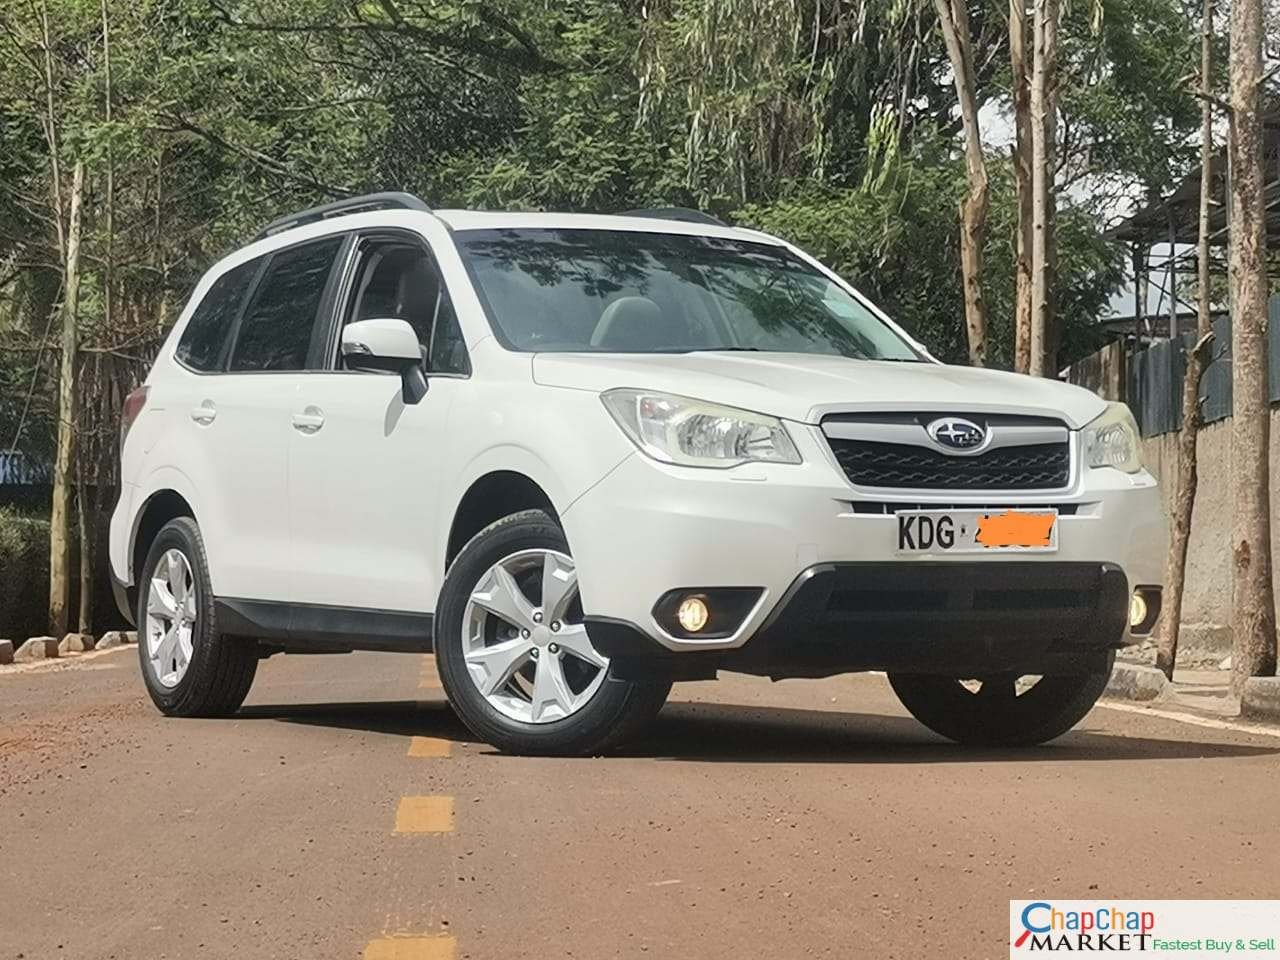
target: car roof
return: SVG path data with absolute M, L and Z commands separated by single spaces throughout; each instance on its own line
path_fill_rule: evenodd
M 215 263 L 205 274 L 205 278 L 212 279 L 248 260 L 300 243 L 349 231 L 389 226 L 411 227 L 425 218 L 440 222 L 453 231 L 492 229 L 572 229 L 625 231 L 725 238 L 785 247 L 784 241 L 759 231 L 700 222 L 622 214 L 608 215 L 544 212 L 498 212 L 494 211 L 382 209 L 337 215 L 287 228 L 257 238 L 233 251 Z
M 626 214 L 615 215 L 547 212 L 508 212 L 438 209 L 431 212 L 455 231 L 487 229 L 579 229 L 640 232 L 719 237 L 780 245 L 781 241 L 758 231 L 708 223 Z

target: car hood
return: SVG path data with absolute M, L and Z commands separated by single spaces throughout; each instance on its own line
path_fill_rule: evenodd
M 546 353 L 535 355 L 532 366 L 534 382 L 549 386 L 598 391 L 626 387 L 667 392 L 743 408 L 796 421 L 815 423 L 831 412 L 892 411 L 1029 414 L 1059 417 L 1077 429 L 1103 412 L 1106 403 L 1088 390 L 1056 381 L 999 371 L 938 364 L 859 360 L 827 355 L 703 351 L 683 354 Z

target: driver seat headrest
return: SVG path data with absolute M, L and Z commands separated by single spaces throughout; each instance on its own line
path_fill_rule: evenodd
M 669 321 L 655 302 L 645 297 L 637 296 L 623 296 L 609 303 L 602 313 L 591 336 L 590 346 L 605 350 L 632 351 L 677 346 L 669 340 L 679 336 L 677 325 Z

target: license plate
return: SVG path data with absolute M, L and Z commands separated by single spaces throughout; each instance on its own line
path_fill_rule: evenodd
M 1008 552 L 1032 553 L 1057 551 L 1058 546 L 1057 511 L 1052 509 L 1021 510 L 1009 508 L 992 510 L 915 510 L 898 512 L 896 551 L 901 554 L 942 554 Z

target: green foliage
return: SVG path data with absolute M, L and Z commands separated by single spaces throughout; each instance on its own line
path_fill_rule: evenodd
M 65 218 L 69 171 L 77 159 L 87 165 L 85 267 L 80 318 L 85 347 L 125 357 L 145 356 L 174 318 L 199 273 L 279 213 L 356 191 L 397 188 L 416 190 L 434 205 L 603 211 L 668 204 L 693 205 L 777 232 L 844 272 L 944 359 L 964 361 L 956 205 L 963 187 L 954 92 L 931 5 L 917 0 L 655 0 L 644 5 L 614 0 L 276 0 L 109 0 L 112 113 L 106 115 L 107 71 L 101 8 L 96 0 L 40 0 L 7 8 L 0 41 L 0 447 L 7 447 L 25 407 L 22 447 L 39 455 L 52 445 L 56 349 L 39 350 L 61 290 L 56 221 Z M 1064 322 L 1063 360 L 1088 347 L 1093 321 L 1119 280 L 1119 253 L 1101 235 L 1120 198 L 1166 189 L 1188 164 L 1197 108 L 1181 80 L 1197 68 L 1196 27 L 1179 0 L 1100 0 L 1065 5 L 1061 93 L 1065 192 L 1060 196 L 1058 302 Z M 1006 158 L 993 154 L 991 220 L 985 279 L 994 363 L 1007 364 L 1011 341 L 1013 214 Z M 1002 100 L 1008 59 L 1003 7 L 973 3 L 970 12 L 980 100 Z M 113 231 L 106 232 L 107 168 L 114 179 Z M 61 169 L 62 210 L 52 209 L 54 160 Z M 106 323 L 108 253 L 114 264 L 111 325 Z M 48 45 L 40 11 L 48 7 Z
M 18 642 L 43 632 L 47 613 L 48 542 L 49 532 L 48 520 L 22 514 L 13 508 L 0 507 L 0 569 L 5 573 L 0 579 L 0 638 L 11 638 Z
M 1066 4 L 1062 34 L 1063 82 L 1060 89 L 1064 118 L 1062 137 L 1070 177 L 1104 176 L 1136 182 L 1143 190 L 1168 191 L 1198 158 L 1199 105 L 1191 93 L 1198 83 L 1199 32 L 1180 4 L 1169 0 L 1102 0 L 1097 17 L 1090 10 L 1093 4 Z
M 927 155 L 888 163 L 872 178 L 857 188 L 825 189 L 800 184 L 779 201 L 743 207 L 736 215 L 740 222 L 790 239 L 844 276 L 945 362 L 964 363 L 966 358 L 956 207 L 964 191 L 964 172 L 960 160 Z M 1091 329 L 1122 277 L 1119 252 L 1099 235 L 1093 216 L 1085 209 L 1069 206 L 1059 210 L 1059 278 L 1056 293 L 1064 330 L 1064 355 L 1082 355 L 1098 345 Z M 984 286 L 989 314 L 990 365 L 1012 367 L 1013 255 L 1015 240 L 1016 208 L 1008 162 L 990 157 L 991 203 Z

